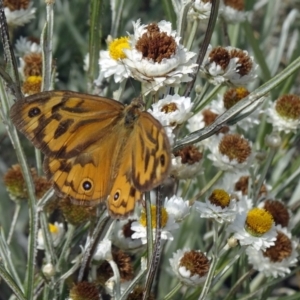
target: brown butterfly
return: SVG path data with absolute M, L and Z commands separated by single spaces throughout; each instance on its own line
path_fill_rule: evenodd
M 128 106 L 111 99 L 85 94 L 68 91 L 50 91 L 32 95 L 16 102 L 11 108 L 10 115 L 15 126 L 39 149 L 45 154 L 44 165 L 44 170 L 49 179 L 53 179 L 55 189 L 60 196 L 70 197 L 75 203 L 93 205 L 106 200 L 109 213 L 114 217 L 124 217 L 134 210 L 136 201 L 141 200 L 143 192 L 148 191 L 162 183 L 167 176 L 170 168 L 170 145 L 163 127 L 156 119 L 147 112 L 141 110 L 141 103 L 134 101 Z

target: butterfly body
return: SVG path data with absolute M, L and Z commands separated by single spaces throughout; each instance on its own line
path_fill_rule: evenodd
M 45 154 L 44 169 L 47 176 L 53 179 L 55 190 L 62 196 L 69 197 L 78 204 L 93 205 L 106 200 L 110 214 L 115 217 L 122 217 L 128 215 L 134 208 L 135 202 L 141 199 L 142 193 L 151 189 L 162 183 L 168 174 L 170 165 L 170 146 L 164 130 L 161 124 L 147 112 L 141 110 L 141 105 L 135 101 L 126 106 L 119 102 L 111 99 L 67 91 L 53 91 L 39 93 L 25 98 L 16 102 L 11 109 L 11 118 L 16 127 L 39 149 Z

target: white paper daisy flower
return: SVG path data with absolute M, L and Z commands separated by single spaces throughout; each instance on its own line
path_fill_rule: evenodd
M 147 94 L 167 86 L 177 86 L 183 82 L 192 81 L 190 75 L 194 73 L 196 65 L 193 61 L 196 54 L 187 50 L 184 46 L 179 43 L 180 39 L 177 35 L 175 31 L 172 30 L 170 22 L 164 21 L 147 25 L 141 25 L 139 20 L 133 24 L 134 28 L 134 33 L 131 37 L 131 45 L 130 49 L 125 49 L 126 58 L 123 60 L 125 64 L 130 70 L 131 76 L 137 80 L 143 82 L 143 92 Z
M 206 218 L 213 219 L 220 223 L 228 222 L 232 222 L 235 218 L 238 212 L 238 208 L 236 199 L 231 197 L 231 195 L 222 189 L 214 189 L 209 197 L 205 199 L 205 203 L 201 202 L 195 202 L 194 206 L 196 210 L 200 213 L 200 218 Z
M 245 132 L 252 128 L 260 123 L 259 117 L 263 112 L 259 107 L 263 101 L 257 101 L 242 111 L 243 115 L 249 113 L 246 117 L 238 121 L 238 122 L 235 124 Z M 224 111 L 228 110 L 240 101 L 249 95 L 250 93 L 246 88 L 242 87 L 235 87 L 227 90 L 223 96 L 219 95 L 217 100 L 221 103 L 218 105 L 222 106 L 223 110 Z
M 16 42 L 15 46 L 16 52 L 19 57 L 21 57 L 28 53 L 41 53 L 42 51 L 42 50 L 40 45 L 36 43 L 31 41 L 24 37 L 20 37 Z
M 108 78 L 112 76 L 114 77 L 114 80 L 117 84 L 130 76 L 130 71 L 124 63 L 123 61 L 126 56 L 125 49 L 130 49 L 129 37 L 122 37 L 117 39 L 108 41 L 108 47 L 109 49 L 105 51 L 103 50 L 100 51 L 100 60 L 99 58 L 100 73 L 98 78 L 95 82 L 96 85 L 101 85 L 102 78 Z
M 247 51 L 232 47 L 217 47 L 212 49 L 209 45 L 207 53 L 202 65 L 201 70 L 202 74 L 212 83 L 216 85 L 226 83 L 236 86 L 242 86 L 246 85 L 254 80 L 257 76 L 258 65 L 254 61 L 253 57 L 249 56 Z
M 236 172 L 240 170 L 246 170 L 252 164 L 253 160 L 252 147 L 252 143 L 248 140 L 241 136 L 237 134 L 219 134 L 218 136 L 214 136 L 208 146 L 211 152 L 208 157 L 213 163 L 216 167 L 222 170 L 227 171 Z
M 179 226 L 176 222 L 175 220 L 175 216 L 167 211 L 166 208 L 162 208 L 162 222 L 161 235 L 161 239 L 166 240 L 173 240 L 173 236 L 171 232 L 172 231 L 179 228 Z M 133 222 L 131 226 L 131 230 L 135 232 L 131 235 L 133 239 L 141 239 L 142 243 L 145 244 L 147 243 L 146 219 L 146 214 L 143 210 L 142 213 L 138 221 Z M 152 221 L 153 234 L 153 238 L 155 238 L 156 228 L 156 206 L 152 205 L 151 207 Z
M 175 177 L 179 179 L 187 179 L 194 178 L 197 174 L 203 170 L 202 155 L 202 153 L 195 146 L 191 145 L 190 145 L 176 152 L 175 155 L 176 156 L 172 155 L 172 162 L 170 174 Z
M 299 244 L 299 240 L 293 239 L 291 233 L 287 229 L 280 226 L 276 226 L 277 234 L 276 238 L 275 245 L 271 246 L 265 250 L 261 250 L 257 251 L 255 248 L 249 247 L 245 250 L 248 257 L 248 260 L 255 270 L 261 272 L 267 277 L 271 276 L 275 278 L 279 277 L 283 277 L 291 272 L 290 268 L 296 265 L 298 260 L 297 258 L 298 256 L 297 248 Z
M 278 131 L 282 131 L 287 134 L 291 132 L 295 133 L 300 127 L 300 96 L 291 94 L 289 95 L 284 95 L 275 101 L 267 111 L 267 121 L 272 124 L 274 130 Z
M 173 271 L 180 281 L 186 285 L 191 286 L 196 286 L 201 284 L 205 282 L 207 275 L 209 270 L 210 264 L 209 260 L 204 253 L 199 250 L 190 250 L 189 247 L 181 250 L 177 250 L 177 252 L 173 253 L 173 258 L 169 259 L 171 267 Z
M 175 219 L 176 222 L 180 222 L 187 217 L 190 213 L 190 208 L 189 201 L 185 201 L 180 197 L 176 195 L 174 195 L 170 198 L 166 198 L 165 201 L 164 206 L 168 212 L 168 213 L 173 215 Z
M 270 213 L 263 209 L 258 208 L 254 208 L 249 211 L 237 214 L 235 220 L 228 227 L 227 231 L 233 233 L 233 237 L 237 239 L 241 246 L 250 246 L 257 250 L 264 250 L 271 246 L 275 245 L 276 235 L 277 235 L 273 219 Z
M 65 233 L 64 227 L 63 223 L 60 223 L 56 222 L 53 224 L 49 223 L 49 229 L 50 235 L 52 239 L 53 245 L 55 247 L 59 244 L 63 237 Z M 45 243 L 44 238 L 41 227 L 38 231 L 37 238 L 37 249 L 44 250 L 45 248 Z
M 205 20 L 209 18 L 211 11 L 211 9 L 212 5 L 211 0 L 196 0 L 192 5 L 189 11 L 188 12 L 188 17 L 193 20 L 199 19 L 200 20 Z
M 175 127 L 182 124 L 194 114 L 191 112 L 193 105 L 190 97 L 182 97 L 177 94 L 172 95 L 168 95 L 164 98 L 159 100 L 157 103 L 152 104 L 152 108 L 148 110 L 155 118 L 164 123 L 168 126 Z
M 117 246 L 119 248 L 127 252 L 134 253 L 140 251 L 144 248 L 144 246 L 141 240 L 142 239 L 132 238 L 132 234 L 135 232 L 131 229 L 131 224 L 137 220 L 137 216 L 132 216 L 127 219 L 121 220 L 117 220 L 115 224 L 113 233 L 112 234 L 112 238 L 113 244 Z
M 227 23 L 238 23 L 243 22 L 247 19 L 249 15 L 248 13 L 244 11 L 245 6 L 244 1 L 230 0 L 221 0 L 220 2 L 219 13 L 219 17 L 221 17 L 225 19 Z
M 4 7 L 4 11 L 8 25 L 11 26 L 22 26 L 34 19 L 35 17 L 36 8 L 33 8 L 33 3 L 28 3 L 28 5 L 24 5 L 24 6 L 20 5 L 14 6 L 16 5 L 10 5 L 10 7 Z M 21 1 L 16 1 L 16 3 L 21 3 Z

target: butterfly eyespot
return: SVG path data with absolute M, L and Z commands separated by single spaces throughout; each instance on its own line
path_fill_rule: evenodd
M 40 114 L 41 112 L 41 111 L 38 107 L 34 107 L 30 109 L 28 113 L 28 116 L 31 118 L 36 116 Z
M 118 200 L 120 196 L 119 192 L 116 192 L 114 195 L 114 200 L 117 201 Z
M 86 191 L 87 191 L 91 190 L 92 186 L 92 182 L 89 180 L 85 180 L 82 184 L 82 188 Z
M 160 162 L 162 166 L 165 166 L 165 156 L 163 153 L 160 157 Z

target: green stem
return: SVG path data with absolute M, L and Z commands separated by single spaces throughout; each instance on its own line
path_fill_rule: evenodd
M 145 199 L 146 199 L 145 203 L 146 207 L 146 217 L 147 229 L 146 227 L 147 235 L 147 255 L 148 265 L 149 267 L 150 259 L 151 255 L 152 257 L 153 249 L 153 240 L 152 221 L 151 202 L 150 196 L 150 192 L 146 192 L 145 195 Z
M 175 298 L 175 295 L 180 289 L 183 285 L 181 282 L 178 282 L 178 284 L 162 299 L 166 300 L 170 300 Z
M 23 293 L 24 293 L 24 289 L 12 259 L 11 254 L 9 247 L 9 246 L 6 242 L 4 232 L 2 228 L 0 230 L 1 231 L 0 242 L 0 254 L 1 260 L 6 270 L 10 275 L 16 284 L 22 292 Z
M 16 153 L 18 160 L 20 164 L 24 179 L 27 188 L 28 194 L 29 221 L 29 230 L 28 253 L 26 275 L 25 282 L 26 290 L 25 294 L 27 299 L 32 299 L 34 290 L 34 275 L 36 246 L 37 226 L 36 202 L 35 195 L 35 189 L 32 178 L 30 170 L 27 163 L 26 158 L 24 153 L 16 130 L 7 115 L 5 119 L 6 128 Z M 5 97 L 1 97 L 3 107 L 9 107 L 8 100 L 6 93 L 4 92 L 2 79 L 0 85 L 0 90 L 1 95 L 5 95 Z
M 46 21 L 41 37 L 42 54 L 43 60 L 43 72 L 42 91 L 46 91 L 50 90 L 51 85 L 52 63 L 52 59 L 53 37 L 53 6 L 54 4 L 50 1 L 46 1 Z
M 100 47 L 101 46 L 102 30 L 101 18 L 102 8 L 102 0 L 92 0 L 90 6 L 90 20 L 89 43 L 89 56 L 88 79 L 88 92 L 92 92 L 92 88 L 94 83 L 95 78 L 97 78 L 99 71 L 99 63 L 98 63 Z
M 8 246 L 11 242 L 12 237 L 13 235 L 16 224 L 20 211 L 21 207 L 20 203 L 16 203 L 15 209 L 11 225 L 9 233 L 7 240 L 7 242 Z
M 204 300 L 206 297 L 208 293 L 211 288 L 211 286 L 215 272 L 218 260 L 218 224 L 219 223 L 215 222 L 213 224 L 213 245 L 212 258 L 211 262 L 210 267 L 207 278 L 203 287 L 199 300 Z
M 254 182 L 254 193 L 253 197 L 254 205 L 258 200 L 259 193 L 262 185 L 264 181 L 272 163 L 274 157 L 277 151 L 277 149 L 273 148 L 271 148 L 268 156 L 266 162 L 262 171 L 260 171 L 260 176 L 258 181 L 256 185 Z
M 67 261 L 67 258 L 70 252 L 71 247 L 70 246 L 73 237 L 75 232 L 76 227 L 74 225 L 70 224 L 69 223 L 68 228 L 66 235 L 66 240 L 64 244 L 63 248 L 60 254 L 56 268 L 60 271 L 60 267 L 62 266 L 63 261 Z
M 16 284 L 8 272 L 3 268 L 1 264 L 0 265 L 0 276 L 2 279 L 9 287 L 14 293 L 19 300 L 34 299 L 32 298 L 27 298 L 22 292 Z
M 120 22 L 124 6 L 124 0 L 119 0 L 117 4 L 113 9 L 112 14 L 112 24 L 111 35 L 114 39 L 115 38 L 118 36 L 118 31 L 120 26 Z

